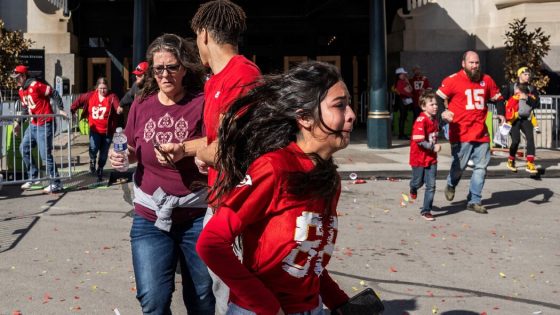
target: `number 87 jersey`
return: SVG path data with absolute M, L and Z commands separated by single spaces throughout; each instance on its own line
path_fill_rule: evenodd
M 488 110 L 487 102 L 501 100 L 501 94 L 493 79 L 488 75 L 484 74 L 481 80 L 476 82 L 471 81 L 463 69 L 445 78 L 437 91 L 437 95 L 448 101 L 448 109 L 455 114 L 452 121 L 449 126 L 449 140 L 451 143 L 460 142 L 489 142 L 490 140 L 487 127 L 485 123 Z

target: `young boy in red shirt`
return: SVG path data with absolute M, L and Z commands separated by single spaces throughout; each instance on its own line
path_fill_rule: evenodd
M 416 199 L 418 189 L 425 185 L 426 186 L 423 205 L 421 208 L 421 216 L 428 221 L 433 221 L 435 220 L 431 213 L 436 184 L 437 164 L 437 152 L 441 151 L 441 146 L 437 142 L 437 136 L 439 131 L 438 122 L 436 118 L 438 107 L 434 91 L 429 90 L 422 93 L 419 100 L 422 112 L 416 120 L 412 129 L 412 137 L 410 147 L 410 164 L 412 168 L 412 178 L 410 182 L 410 195 L 412 199 Z

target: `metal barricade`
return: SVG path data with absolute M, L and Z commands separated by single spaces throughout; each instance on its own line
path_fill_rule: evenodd
M 51 180 L 72 178 L 71 142 L 72 120 L 60 114 L 30 115 L 16 115 L 17 102 L 3 102 L 0 114 L 0 172 L 3 185 L 42 181 L 45 187 Z M 15 128 L 14 121 L 18 121 L 19 127 Z

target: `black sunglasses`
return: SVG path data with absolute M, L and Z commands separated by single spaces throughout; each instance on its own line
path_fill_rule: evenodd
M 177 169 L 176 165 L 175 164 L 166 152 L 163 152 L 160 147 L 160 145 L 154 138 L 152 141 L 153 146 L 165 159 L 168 165 L 170 165 L 173 169 Z
M 160 65 L 153 67 L 154 74 L 159 76 L 163 75 L 164 71 L 166 71 L 167 69 L 168 74 L 173 74 L 178 72 L 181 67 L 181 64 L 173 64 L 169 65 Z

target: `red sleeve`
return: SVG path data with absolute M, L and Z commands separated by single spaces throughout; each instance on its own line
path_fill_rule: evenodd
M 87 93 L 80 94 L 78 98 L 71 104 L 71 112 L 74 113 L 80 108 L 84 107 L 84 105 L 88 103 L 91 95 L 91 92 L 87 92 Z
M 425 117 L 420 115 L 414 123 L 412 130 L 412 140 L 416 142 L 421 142 L 426 141 L 425 134 L 425 126 L 424 121 Z
M 408 92 L 405 90 L 406 84 L 409 81 L 402 80 L 398 80 L 396 85 L 396 89 L 399 95 L 407 97 L 412 97 L 412 93 Z
M 445 78 L 442 82 L 436 93 L 441 97 L 445 99 L 450 99 L 453 95 L 453 77 L 449 77 Z
M 241 234 L 248 225 L 257 224 L 259 220 L 265 217 L 268 206 L 273 201 L 277 185 L 275 179 L 273 168 L 268 162 L 258 159 L 250 167 L 245 178 L 224 201 L 224 206 L 220 207 L 201 233 L 197 243 L 197 251 L 200 257 L 215 274 L 228 285 L 232 294 L 244 301 L 250 306 L 250 310 L 258 314 L 275 315 L 280 308 L 279 302 L 271 291 L 267 288 L 265 284 L 241 263 L 232 251 L 232 245 L 236 237 Z
M 346 303 L 349 299 L 348 295 L 342 290 L 340 288 L 336 282 L 331 278 L 326 268 L 321 274 L 320 279 L 320 293 L 323 303 L 331 310 L 336 308 Z
M 488 77 L 488 87 L 490 94 L 489 94 L 490 100 L 494 101 L 501 100 L 504 98 L 501 95 L 500 90 L 493 79 L 490 77 Z
M 119 99 L 116 94 L 112 93 L 114 94 L 111 94 L 112 101 L 111 99 L 112 106 L 114 110 L 117 110 L 118 106 L 119 108 L 120 102 L 119 104 Z
M 424 77 L 424 87 L 422 88 L 427 89 L 428 89 L 432 87 L 428 79 L 426 78 L 428 77 Z

